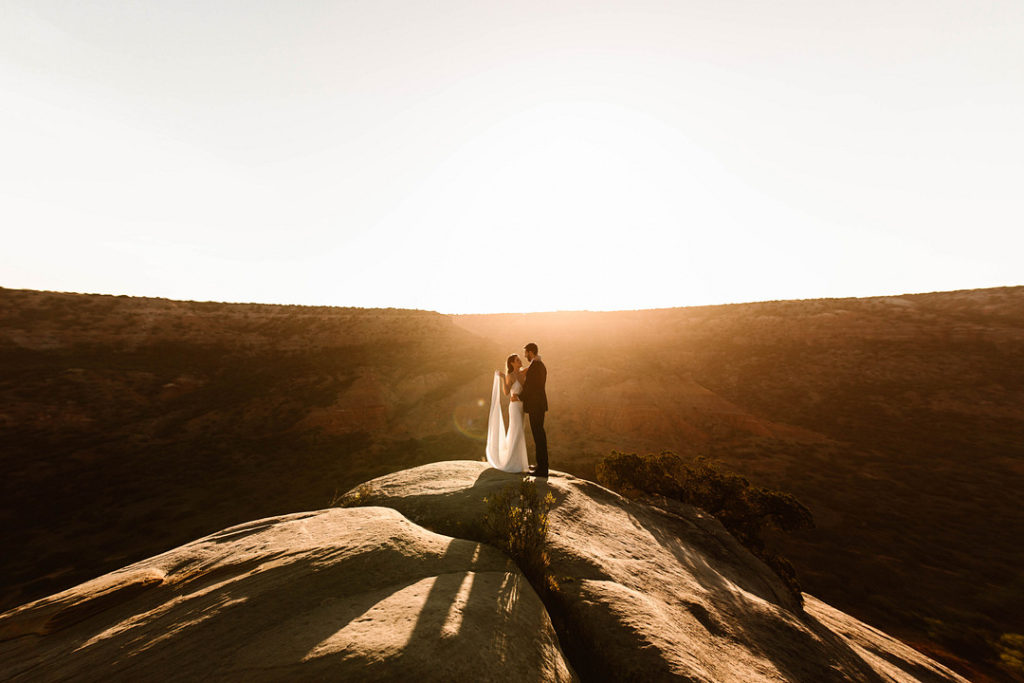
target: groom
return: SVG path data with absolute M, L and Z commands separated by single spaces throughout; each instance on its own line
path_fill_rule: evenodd
M 546 367 L 539 356 L 537 343 L 527 343 L 524 348 L 525 355 L 530 364 L 527 370 L 524 385 L 521 391 L 520 396 L 525 414 L 529 415 L 530 425 L 536 448 L 536 467 L 530 470 L 537 477 L 548 477 L 548 458 L 546 434 L 544 428 L 545 413 L 548 408 L 545 388 L 547 371 Z

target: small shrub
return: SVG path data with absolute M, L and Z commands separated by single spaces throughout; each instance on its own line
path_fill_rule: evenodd
M 1018 675 L 1024 675 L 1024 635 L 1015 633 L 1005 633 L 999 639 L 996 644 L 999 654 L 999 661 L 1004 667 Z
M 373 505 L 378 496 L 374 488 L 367 483 L 363 483 L 341 496 L 339 496 L 336 492 L 330 503 L 329 507 L 356 507 Z
M 518 485 L 512 484 L 485 499 L 487 506 L 484 519 L 484 527 L 490 542 L 505 551 L 517 564 L 538 592 L 542 593 L 557 590 L 557 583 L 549 572 L 549 559 L 546 549 L 546 539 L 549 509 L 554 502 L 553 496 L 549 493 L 542 498 L 537 491 L 534 482 L 524 479 Z
M 811 512 L 791 494 L 753 486 L 744 477 L 721 471 L 701 456 L 685 461 L 676 454 L 666 451 L 658 455 L 642 455 L 613 452 L 600 461 L 597 466 L 598 482 L 631 498 L 639 498 L 646 494 L 658 495 L 698 507 L 715 516 L 737 540 L 772 569 L 802 605 L 802 595 L 795 571 L 790 562 L 766 547 L 763 535 L 768 528 L 787 532 L 814 527 Z

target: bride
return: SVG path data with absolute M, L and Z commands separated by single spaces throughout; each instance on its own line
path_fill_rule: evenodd
M 493 467 L 502 471 L 518 473 L 528 471 L 528 461 L 525 437 L 523 405 L 519 397 L 525 377 L 521 359 L 515 353 L 506 359 L 506 373 L 495 371 L 488 424 L 488 432 L 486 450 L 487 461 Z M 509 411 L 509 423 L 506 431 L 499 393 L 499 387 L 503 394 L 510 396 Z

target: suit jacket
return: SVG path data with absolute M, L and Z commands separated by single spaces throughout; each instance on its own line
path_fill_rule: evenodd
M 546 367 L 540 359 L 535 359 L 527 369 L 524 384 L 519 396 L 523 404 L 524 412 L 528 414 L 537 414 L 546 412 L 548 408 L 546 393 L 545 389 L 547 372 Z

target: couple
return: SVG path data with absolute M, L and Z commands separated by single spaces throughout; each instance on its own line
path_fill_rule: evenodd
M 530 425 L 536 448 L 536 468 L 529 469 L 535 477 L 548 477 L 548 459 L 546 435 L 544 429 L 544 417 L 547 410 L 546 386 L 546 367 L 542 361 L 536 343 L 529 343 L 524 348 L 525 355 L 530 364 L 525 370 L 519 355 L 513 354 L 506 359 L 506 372 L 495 371 L 488 425 L 486 459 L 491 466 L 502 471 L 519 473 L 528 471 L 528 462 L 524 426 L 524 413 L 530 415 Z M 506 432 L 498 390 L 510 397 L 508 428 Z

